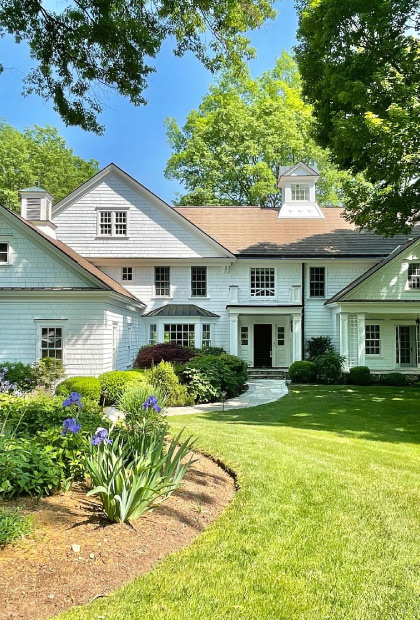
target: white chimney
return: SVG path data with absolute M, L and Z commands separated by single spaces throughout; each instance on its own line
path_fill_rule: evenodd
M 324 218 L 322 211 L 316 201 L 316 184 L 319 178 L 318 172 L 302 162 L 300 162 L 292 166 L 287 167 L 283 166 L 279 170 L 278 187 L 282 189 L 282 204 L 279 211 L 278 218 L 306 218 L 313 219 Z
M 51 220 L 52 214 L 52 209 L 53 197 L 45 190 L 37 185 L 19 190 L 21 201 L 21 216 L 26 220 L 38 228 L 43 233 L 51 237 L 56 238 L 55 231 L 57 227 Z

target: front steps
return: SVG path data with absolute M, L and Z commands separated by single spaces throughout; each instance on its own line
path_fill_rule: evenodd
M 288 373 L 287 368 L 248 368 L 248 374 L 249 380 L 258 379 L 287 379 Z

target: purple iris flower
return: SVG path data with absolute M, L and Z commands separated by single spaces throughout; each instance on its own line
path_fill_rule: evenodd
M 156 396 L 150 395 L 147 399 L 142 405 L 143 410 L 145 410 L 150 408 L 154 408 L 157 413 L 159 413 L 163 410 L 159 407 L 158 403 L 158 399 Z
M 96 431 L 91 441 L 92 445 L 97 446 L 101 444 L 102 443 L 108 444 L 112 444 L 112 440 L 110 440 L 108 436 L 108 432 L 106 429 L 99 427 Z
M 70 433 L 74 434 L 78 433 L 81 429 L 81 425 L 79 424 L 75 418 L 68 418 L 63 421 L 63 428 L 62 435 L 64 436 Z
M 71 392 L 71 393 L 66 400 L 64 400 L 62 404 L 64 408 L 65 407 L 75 405 L 80 408 L 83 408 L 83 404 L 81 402 L 81 395 L 77 392 Z

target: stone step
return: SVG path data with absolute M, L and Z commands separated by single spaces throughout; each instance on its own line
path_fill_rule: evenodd
M 252 368 L 248 370 L 248 376 L 250 380 L 255 379 L 287 379 L 287 369 L 276 368 L 274 369 L 254 369 Z

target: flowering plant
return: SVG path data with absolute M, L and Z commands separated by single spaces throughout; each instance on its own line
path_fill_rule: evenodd
M 150 395 L 146 400 L 146 401 L 142 403 L 142 409 L 145 410 L 152 408 L 158 413 L 161 413 L 162 409 L 158 404 L 158 399 L 156 396 Z
M 83 408 L 83 405 L 81 401 L 81 397 L 80 393 L 76 392 L 71 392 L 67 399 L 66 398 L 63 402 L 63 406 L 64 408 L 74 406 L 78 408 Z
M 16 383 L 11 383 L 6 377 L 8 371 L 8 367 L 3 367 L 0 371 L 0 393 L 6 393 L 11 394 L 18 397 L 23 396 L 23 392 L 19 390 Z
M 102 443 L 107 444 L 112 444 L 112 440 L 109 437 L 108 431 L 104 428 L 100 427 L 98 427 L 94 435 L 93 436 L 91 441 L 92 445 L 97 446 L 101 445 Z
M 78 433 L 81 429 L 81 425 L 77 422 L 76 418 L 68 418 L 63 421 L 63 428 L 62 435 L 66 435 L 69 433 L 75 434 Z

